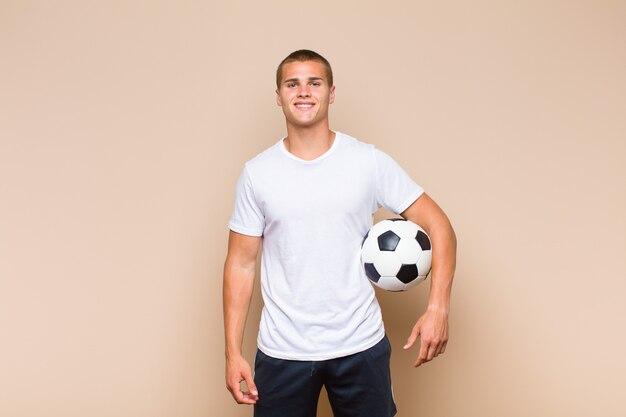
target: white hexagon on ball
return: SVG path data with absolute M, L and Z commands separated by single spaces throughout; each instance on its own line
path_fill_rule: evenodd
M 400 291 L 404 291 L 406 288 L 406 284 L 405 284 L 393 277 L 382 276 L 376 285 L 388 291 L 393 291 L 395 292 Z
M 374 261 L 374 265 L 376 269 L 381 276 L 385 276 L 394 277 L 398 272 L 402 264 L 395 252 L 381 251 L 376 256 Z
M 415 238 L 402 238 L 398 244 L 396 248 L 395 252 L 398 258 L 402 264 L 417 264 L 421 256 L 422 250 Z

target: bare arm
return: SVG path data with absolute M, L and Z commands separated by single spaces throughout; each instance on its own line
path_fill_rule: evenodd
M 255 274 L 256 259 L 262 238 L 244 235 L 231 231 L 229 235 L 228 252 L 224 267 L 223 296 L 226 367 L 226 381 L 227 387 L 237 402 L 241 404 L 254 404 L 258 398 L 258 393 L 252 377 L 250 365 L 242 356 L 242 346 L 243 334 L 249 309 Z M 240 383 L 245 380 L 248 387 L 248 391 L 242 391 Z
M 409 349 L 414 343 L 418 336 L 421 337 L 421 348 L 415 366 L 431 360 L 445 351 L 448 338 L 448 319 L 451 289 L 456 263 L 456 236 L 448 219 L 444 212 L 425 192 L 408 208 L 400 214 L 406 219 L 413 221 L 422 227 L 430 237 L 433 251 L 433 256 L 431 274 L 431 285 L 427 311 L 419 318 L 411 333 L 403 349 Z

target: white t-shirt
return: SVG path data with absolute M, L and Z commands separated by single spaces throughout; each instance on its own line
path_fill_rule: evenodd
M 364 237 L 373 223 L 373 214 L 381 205 L 398 215 L 408 207 L 424 192 L 394 160 L 377 148 L 337 131 L 335 139 L 328 151 L 314 160 L 302 160 L 286 150 L 283 139 L 246 163 L 238 181 L 234 209 L 228 228 L 236 232 L 253 236 L 263 236 L 261 275 L 261 289 L 264 302 L 258 338 L 258 348 L 269 356 L 282 359 L 303 360 L 325 360 L 360 352 L 374 345 L 385 336 L 380 307 L 360 261 L 360 248 Z

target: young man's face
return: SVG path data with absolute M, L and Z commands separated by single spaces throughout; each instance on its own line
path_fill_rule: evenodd
M 282 69 L 282 81 L 277 91 L 277 104 L 282 108 L 288 124 L 300 127 L 306 127 L 313 126 L 321 122 L 327 122 L 329 104 L 334 102 L 334 86 L 329 86 L 324 64 L 312 61 L 299 62 L 295 61 L 284 65 Z

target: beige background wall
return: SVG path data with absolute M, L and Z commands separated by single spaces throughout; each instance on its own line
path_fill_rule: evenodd
M 418 351 L 400 352 L 411 326 L 425 306 L 428 285 L 404 294 L 379 294 L 394 351 L 392 369 L 399 416 L 460 417 L 606 417 L 626 415 L 625 253 L 626 249 L 626 3 L 617 1 L 409 1 L 281 2 L 149 1 L 1 1 L 0 6 L 0 416 L 93 417 L 249 416 L 252 410 L 235 404 L 224 387 L 221 276 L 235 183 L 244 162 L 275 142 L 285 132 L 282 114 L 274 102 L 274 69 L 291 50 L 311 47 L 328 57 L 335 69 L 337 99 L 331 110 L 331 127 L 375 144 L 396 158 L 447 212 L 459 237 L 459 253 L 451 316 L 451 340 L 444 356 L 414 371 L 411 365 Z M 260 303 L 256 294 L 244 347 L 252 358 Z M 328 406 L 322 403 L 319 416 L 330 416 Z

